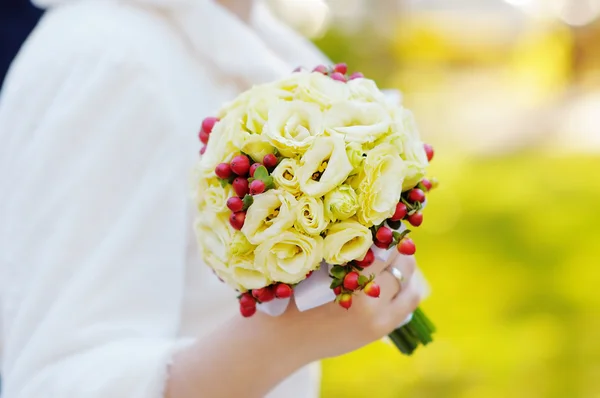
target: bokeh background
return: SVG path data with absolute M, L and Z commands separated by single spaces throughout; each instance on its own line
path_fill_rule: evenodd
M 600 0 L 419 0 L 407 1 L 348 0 L 316 1 L 272 1 L 281 15 L 312 38 L 335 62 L 343 62 L 377 80 L 381 87 L 401 89 L 405 105 L 415 112 L 423 136 L 437 148 L 431 172 L 442 182 L 439 190 L 432 193 L 422 228 L 416 234 L 419 261 L 434 291 L 423 307 L 439 327 L 436 342 L 409 358 L 400 356 L 391 346 L 379 342 L 352 354 L 324 362 L 323 397 L 434 398 L 600 398 L 600 20 Z

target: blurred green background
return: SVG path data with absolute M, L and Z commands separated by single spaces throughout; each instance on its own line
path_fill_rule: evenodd
M 431 194 L 423 226 L 415 235 L 419 262 L 432 286 L 432 295 L 422 306 L 439 327 L 436 342 L 407 359 L 382 341 L 349 355 L 324 362 L 323 397 L 434 398 L 600 398 L 600 178 L 600 22 L 600 0 L 514 0 L 316 1 L 292 2 L 279 1 L 279 13 L 309 35 L 336 62 L 345 62 L 378 81 L 380 87 L 401 89 L 404 104 L 415 112 L 423 137 L 437 148 L 430 172 L 442 182 L 439 189 Z M 291 3 L 302 3 L 302 8 L 289 7 Z

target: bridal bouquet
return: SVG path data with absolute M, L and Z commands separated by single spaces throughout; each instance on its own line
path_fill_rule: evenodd
M 216 117 L 205 118 L 199 135 L 203 145 L 196 175 L 196 202 L 199 213 L 195 226 L 202 258 L 220 279 L 239 292 L 240 313 L 247 318 L 258 309 L 274 316 L 284 313 L 293 294 L 298 309 L 303 311 L 334 301 L 346 309 L 351 308 L 353 296 L 361 292 L 377 299 L 381 290 L 367 271 L 374 261 L 385 261 L 389 250 L 397 250 L 404 255 L 413 255 L 416 249 L 405 224 L 418 228 L 423 221 L 426 194 L 435 184 L 425 178 L 427 166 L 433 155 L 433 149 L 421 141 L 412 114 L 400 105 L 389 102 L 373 81 L 358 73 L 348 76 L 346 65 L 340 64 L 331 68 L 320 66 L 311 71 L 297 70 L 288 77 L 271 83 L 253 87 L 222 108 Z M 430 343 L 433 326 L 421 311 L 417 310 L 405 324 L 389 336 L 403 353 L 410 354 L 421 344 Z

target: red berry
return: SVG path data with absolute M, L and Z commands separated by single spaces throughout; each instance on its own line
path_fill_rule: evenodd
M 343 283 L 344 288 L 351 291 L 355 290 L 359 287 L 358 278 L 359 280 L 359 275 L 357 272 L 353 271 L 347 274 L 344 278 Z
M 339 63 L 334 66 L 334 72 L 338 72 L 343 75 L 345 75 L 346 74 L 348 69 L 347 64 L 343 63 Z
M 202 131 L 206 132 L 207 134 L 211 133 L 213 129 L 215 124 L 219 121 L 219 119 L 215 117 L 208 117 L 203 120 L 202 125 Z
M 249 188 L 249 193 L 252 195 L 257 195 L 263 193 L 265 190 L 265 183 L 261 180 L 254 180 L 250 183 Z
M 244 204 L 242 199 L 238 197 L 232 197 L 227 200 L 227 207 L 233 212 L 239 212 L 243 210 L 243 208 Z
M 228 179 L 231 175 L 232 171 L 230 165 L 227 163 L 221 163 L 215 168 L 215 172 L 218 177 L 222 179 Z
M 292 294 L 292 288 L 288 285 L 283 283 L 279 283 L 275 288 L 275 296 L 278 298 L 289 298 Z
M 375 240 L 374 243 L 376 247 L 383 249 L 387 249 L 389 248 L 389 244 L 384 243 L 377 240 Z
M 343 287 L 339 286 L 335 288 L 334 287 L 333 291 L 336 296 L 340 295 L 342 292 L 342 288 Z
M 236 194 L 237 195 L 241 198 L 243 198 L 247 193 L 248 195 L 249 189 L 248 180 L 242 177 L 238 177 L 233 180 L 232 186 Z
M 275 295 L 272 289 L 268 287 L 257 289 L 252 290 L 252 294 L 259 302 L 263 303 L 271 301 L 275 298 Z
M 421 225 L 423 221 L 423 214 L 421 213 L 415 213 L 411 215 L 410 214 L 407 219 L 412 226 L 417 227 Z
M 244 155 L 238 155 L 232 159 L 231 163 L 230 163 L 232 171 L 238 175 L 241 176 L 246 176 L 248 173 L 250 166 L 250 161 L 248 157 Z
M 414 188 L 416 189 L 413 189 L 409 192 L 408 197 L 409 201 L 414 202 L 419 202 L 423 203 L 425 200 L 425 196 L 424 192 L 420 189 L 418 188 Z
M 205 145 L 203 145 L 200 151 L 200 155 L 204 155 L 205 151 L 206 153 L 207 146 Z
M 405 204 L 401 202 L 399 202 L 396 206 L 396 208 L 395 212 L 391 218 L 392 221 L 399 221 L 403 219 L 407 214 L 408 210 Z
M 330 77 L 334 80 L 342 82 L 346 82 L 347 81 L 346 77 L 342 74 L 338 72 L 333 72 Z
M 416 251 L 416 247 L 413 241 L 409 238 L 404 238 L 398 243 L 397 248 L 398 252 L 404 255 L 414 255 Z
M 241 230 L 244 224 L 245 220 L 246 213 L 244 212 L 234 212 L 236 213 L 231 213 L 229 220 L 232 227 L 237 230 Z
M 246 307 L 240 306 L 240 312 L 242 315 L 242 316 L 247 318 L 253 316 L 256 312 L 256 307 Z
M 206 132 L 203 130 L 201 130 L 199 134 L 199 138 L 200 140 L 203 144 L 207 144 L 209 140 L 210 134 Z
M 346 309 L 349 309 L 352 305 L 352 295 L 348 294 L 342 294 L 339 298 L 338 302 L 340 306 Z
M 315 271 L 310 271 L 310 272 L 306 274 L 305 278 L 309 278 L 313 273 Z
M 268 154 L 264 156 L 263 160 L 263 164 L 268 168 L 273 168 L 277 166 L 278 161 L 277 157 L 273 154 Z
M 253 296 L 249 293 L 243 293 L 239 300 L 241 308 L 242 307 L 252 308 L 256 307 L 256 302 Z
M 378 298 L 380 295 L 380 286 L 376 283 L 372 281 L 365 286 L 364 291 L 367 295 L 371 297 Z
M 355 260 L 354 263 L 358 266 L 362 268 L 364 268 L 368 267 L 373 264 L 374 260 L 375 260 L 374 255 L 372 249 L 369 249 L 366 254 L 364 258 L 361 260 Z
M 357 79 L 364 78 L 364 75 L 360 72 L 355 72 L 350 76 L 349 80 L 353 80 Z
M 434 150 L 432 146 L 428 144 L 424 144 L 424 148 L 429 162 L 433 159 L 434 155 Z
M 427 191 L 430 191 L 433 187 L 433 186 L 432 182 L 427 179 L 423 179 L 420 183 L 423 188 Z
M 328 74 L 328 68 L 324 65 L 319 65 L 313 69 L 313 72 L 316 72 L 324 74 Z
M 392 230 L 384 226 L 381 226 L 377 231 L 376 236 L 376 240 L 387 247 L 393 240 L 393 234 Z
M 249 175 L 252 177 L 254 177 L 254 174 L 257 168 L 261 166 L 261 164 L 259 163 L 253 163 L 250 167 L 249 171 Z

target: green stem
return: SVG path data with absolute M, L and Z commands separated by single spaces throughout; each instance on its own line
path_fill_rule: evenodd
M 390 339 L 403 354 L 410 355 L 421 345 L 425 346 L 433 341 L 432 334 L 436 331 L 435 327 L 432 323 L 418 307 L 414 312 L 411 321 L 407 324 L 394 330 L 389 336 Z

